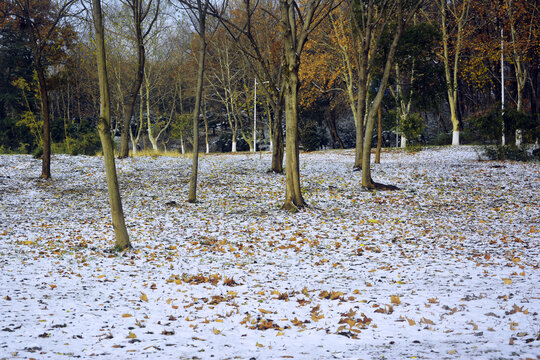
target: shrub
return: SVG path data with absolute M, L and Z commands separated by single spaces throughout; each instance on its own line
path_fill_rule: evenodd
M 540 153 L 537 151 L 532 151 L 526 146 L 506 145 L 508 146 L 487 146 L 483 147 L 483 155 L 486 159 L 491 160 L 502 161 L 506 160 L 521 161 L 525 162 L 534 160 L 539 162 L 540 158 Z
M 324 145 L 324 137 L 318 127 L 316 121 L 308 121 L 305 125 L 300 131 L 300 140 L 304 150 L 309 151 L 313 151 L 318 149 Z
M 539 130 L 532 116 L 523 112 L 510 108 L 502 110 L 499 105 L 495 105 L 486 113 L 474 115 L 469 119 L 471 136 L 486 141 L 498 143 L 501 139 L 504 125 L 505 138 L 511 143 L 515 141 L 515 133 L 517 129 L 521 129 L 524 142 L 532 143 L 539 135 Z
M 424 121 L 419 114 L 412 114 L 406 118 L 401 120 L 399 124 L 399 130 L 402 135 L 409 141 L 413 143 L 418 140 L 421 136 L 425 127 Z

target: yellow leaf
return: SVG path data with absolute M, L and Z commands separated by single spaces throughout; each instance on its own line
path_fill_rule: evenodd
M 182 280 L 180 279 L 175 279 L 175 283 L 176 285 L 180 285 L 182 282 Z
M 213 333 L 216 335 L 220 334 L 222 332 L 220 330 L 213 328 Z
M 136 335 L 134 333 L 130 332 L 129 333 L 127 337 L 128 338 L 135 339 L 136 337 Z
M 257 342 L 256 341 L 256 346 L 259 347 L 263 347 L 265 346 L 261 344 Z
M 284 332 L 278 332 L 276 336 L 283 336 L 284 334 Z
M 504 281 L 504 285 L 508 285 L 512 284 L 512 280 L 508 278 L 504 278 L 503 281 Z
M 272 312 L 261 308 L 257 309 L 262 313 L 264 314 L 268 314 L 272 313 Z
M 412 319 L 411 319 L 407 318 L 407 320 L 410 326 L 413 326 L 417 323 Z
M 132 315 L 130 314 L 126 314 L 128 313 L 124 314 L 121 316 L 124 318 L 132 317 Z
M 100 279 L 105 277 L 107 275 L 101 274 L 103 275 L 100 275 L 96 278 Z
M 400 305 L 401 304 L 400 297 L 396 295 L 391 295 L 391 303 L 396 305 Z
M 455 350 L 451 350 L 447 353 L 451 355 L 452 355 L 456 353 L 456 351 Z
M 428 319 L 424 317 L 423 319 L 422 317 L 422 322 L 426 324 L 433 325 L 434 325 L 434 322 L 433 321 Z
M 142 295 L 140 296 L 140 300 L 145 301 L 143 302 L 148 302 L 148 298 L 146 294 L 142 292 L 141 293 Z

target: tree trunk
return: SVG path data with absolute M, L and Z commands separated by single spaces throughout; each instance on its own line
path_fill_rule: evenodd
M 199 59 L 198 68 L 198 74 L 195 107 L 193 117 L 193 137 L 192 168 L 188 198 L 188 202 L 193 203 L 197 201 L 196 193 L 197 189 L 198 161 L 199 149 L 199 119 L 202 96 L 204 73 L 204 67 L 206 51 L 205 26 L 205 14 L 198 13 L 201 19 L 199 19 L 200 25 L 199 33 L 200 39 Z
M 205 138 L 206 150 L 206 154 L 209 154 L 210 150 L 209 142 L 208 127 L 208 123 L 206 115 L 206 104 L 205 106 L 205 110 L 203 113 L 203 118 L 205 130 Z
M 379 106 L 378 111 L 378 132 L 377 147 L 375 159 L 375 163 L 380 164 L 381 151 L 382 145 L 382 121 L 381 106 Z
M 124 250 L 132 247 L 131 245 L 125 222 L 115 164 L 113 144 L 110 131 L 110 99 L 106 66 L 104 31 L 100 0 L 93 0 L 94 23 L 96 34 L 97 61 L 100 97 L 100 117 L 98 123 L 98 131 L 102 145 L 104 158 L 109 197 L 109 202 L 111 207 L 112 221 L 116 239 L 115 246 L 116 250 Z
M 293 67 L 286 76 L 285 100 L 286 132 L 286 190 L 285 203 L 282 208 L 289 210 L 294 210 L 305 207 L 305 203 L 301 193 L 299 165 L 299 149 L 298 126 L 298 68 Z M 294 53 L 292 56 L 297 57 Z
M 377 186 L 372 179 L 371 174 L 371 169 L 370 165 L 371 159 L 371 147 L 376 111 L 381 105 L 382 101 L 387 85 L 394 59 L 395 53 L 397 49 L 400 38 L 403 31 L 404 24 L 402 20 L 402 4 L 399 2 L 396 16 L 398 20 L 392 42 L 387 56 L 381 81 L 378 91 L 371 105 L 366 106 L 367 116 L 362 158 L 362 186 L 369 189 L 373 189 Z
M 123 120 L 123 125 L 121 133 L 121 138 L 118 158 L 122 159 L 129 157 L 128 142 L 128 136 L 135 105 L 138 94 L 143 81 L 145 61 L 145 56 L 144 39 L 142 31 L 142 24 L 143 18 L 141 18 L 141 9 L 142 3 L 138 1 L 133 2 L 134 7 L 132 8 L 136 40 L 137 44 L 137 70 L 136 77 L 132 85 L 128 94 L 125 116 Z
M 281 106 L 277 105 L 274 109 L 274 117 L 272 135 L 272 159 L 271 172 L 282 174 L 283 172 L 284 144 L 283 143 L 282 118 Z
M 344 145 L 338 133 L 335 119 L 330 108 L 330 105 L 327 106 L 326 114 L 326 118 L 332 138 L 332 147 L 335 148 L 344 149 Z
M 43 143 L 42 166 L 42 172 L 41 177 L 44 179 L 51 179 L 51 173 L 50 167 L 51 157 L 51 146 L 50 123 L 49 103 L 47 86 L 43 68 L 39 54 L 35 52 L 34 56 L 36 57 L 35 61 L 35 67 L 38 79 L 41 103 L 41 116 L 43 123 Z
M 363 62 L 367 62 L 367 56 L 361 56 L 361 62 L 359 72 L 359 79 L 358 96 L 356 110 L 357 110 L 356 135 L 355 158 L 355 163 L 353 169 L 357 171 L 361 169 L 363 165 L 364 138 L 364 118 L 365 100 L 367 96 L 367 92 L 365 88 L 367 75 L 365 71 L 367 64 L 362 64 Z

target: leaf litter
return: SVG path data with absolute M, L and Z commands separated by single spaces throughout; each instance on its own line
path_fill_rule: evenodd
M 110 253 L 113 241 L 102 158 L 96 157 L 54 155 L 52 181 L 39 180 L 40 162 L 30 156 L 0 155 L 0 172 L 0 358 L 144 358 L 306 358 L 538 358 L 540 341 L 540 267 L 540 164 L 479 161 L 474 147 L 462 147 L 434 148 L 415 153 L 396 151 L 384 152 L 381 165 L 373 165 L 373 179 L 400 187 L 400 192 L 366 192 L 360 185 L 360 173 L 351 171 L 354 157 L 351 150 L 301 154 L 303 195 L 310 207 L 294 214 L 281 210 L 285 177 L 267 173 L 271 155 L 229 154 L 203 156 L 200 161 L 198 203 L 187 203 L 190 158 L 143 157 L 117 161 L 127 226 L 135 249 L 122 254 Z

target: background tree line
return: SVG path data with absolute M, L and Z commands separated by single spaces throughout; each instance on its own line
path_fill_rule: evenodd
M 514 141 L 514 132 L 520 127 L 529 141 L 538 125 L 539 55 L 538 4 L 529 0 L 502 0 L 494 3 L 481 0 L 455 0 L 423 3 L 402 31 L 381 97 L 383 145 L 388 146 L 421 140 L 435 144 L 479 142 L 486 138 L 476 120 L 500 107 L 503 84 L 505 91 L 505 106 L 525 115 L 514 124 L 508 121 L 506 141 Z M 65 0 L 10 0 L 2 4 L 0 27 L 0 95 L 1 149 L 5 152 L 44 152 L 50 139 L 53 152 L 93 154 L 100 148 L 98 137 L 93 129 L 99 112 L 95 58 L 94 31 L 81 10 L 84 3 Z M 121 156 L 128 156 L 122 148 L 129 143 L 132 152 L 143 149 L 186 151 L 192 146 L 190 116 L 194 111 L 197 68 L 198 35 L 184 8 L 160 1 L 121 0 L 104 2 L 107 60 L 110 71 L 112 133 L 122 139 Z M 355 147 L 367 113 L 363 109 L 375 99 L 383 79 L 385 62 L 397 29 L 395 1 L 343 1 L 319 15 L 309 33 L 299 70 L 299 104 L 300 142 L 304 149 Z M 232 151 L 253 149 L 253 112 L 257 112 L 257 138 L 264 149 L 270 149 L 274 142 L 276 121 L 283 127 L 283 96 L 280 89 L 285 57 L 280 34 L 279 3 L 266 0 L 255 4 L 241 1 L 230 2 L 222 17 L 210 16 L 201 118 L 202 146 L 205 151 Z M 355 18 L 380 24 L 368 35 L 356 26 Z M 259 80 L 255 106 L 254 79 Z M 503 58 L 504 85 L 501 81 L 501 54 Z

